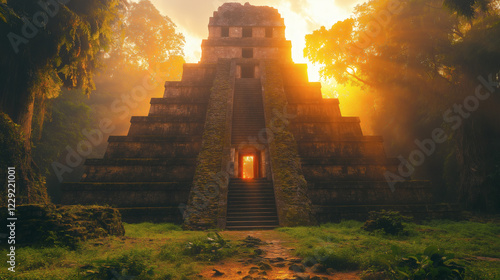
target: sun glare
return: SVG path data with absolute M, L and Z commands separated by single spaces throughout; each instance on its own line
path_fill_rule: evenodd
M 322 26 L 330 27 L 336 22 L 349 17 L 349 12 L 335 4 L 335 1 L 325 0 L 307 0 L 301 2 L 300 9 L 294 6 L 288 1 L 279 1 L 277 4 L 276 1 L 259 1 L 258 5 L 268 5 L 277 8 L 283 18 L 284 18 L 286 27 L 286 38 L 292 42 L 292 57 L 295 63 L 306 63 L 308 67 L 309 80 L 313 82 L 320 81 L 319 69 L 320 65 L 315 65 L 306 59 L 303 54 L 303 50 L 305 46 L 305 35 L 309 34 Z M 180 31 L 185 35 L 186 41 L 185 49 L 186 61 L 189 63 L 197 63 L 201 57 L 201 42 L 203 38 L 191 35 L 190 30 L 182 26 L 179 26 Z M 235 1 L 244 3 L 246 1 Z

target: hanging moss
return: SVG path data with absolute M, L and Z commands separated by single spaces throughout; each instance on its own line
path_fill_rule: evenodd
M 222 162 L 224 155 L 224 147 L 229 144 L 226 121 L 228 116 L 227 100 L 233 90 L 233 86 L 230 73 L 231 65 L 230 60 L 220 60 L 217 66 L 217 70 L 209 101 L 202 141 L 202 148 L 198 156 L 196 169 L 187 209 L 184 215 L 184 225 L 186 229 L 198 229 L 215 228 L 217 225 L 218 207 L 221 183 L 215 178 L 220 178 L 215 175 L 221 171 Z M 227 185 L 227 180 L 222 183 Z
M 261 64 L 263 71 L 262 83 L 263 85 L 264 107 L 266 119 L 266 127 L 273 131 L 272 140 L 269 144 L 270 158 L 274 185 L 277 202 L 278 213 L 281 226 L 289 226 L 310 225 L 315 223 L 311 202 L 307 196 L 307 183 L 303 175 L 300 162 L 297 145 L 293 135 L 289 129 L 287 120 L 277 115 L 277 112 L 282 114 L 287 106 L 287 100 L 285 95 L 281 69 L 279 63 L 272 61 L 266 61 Z

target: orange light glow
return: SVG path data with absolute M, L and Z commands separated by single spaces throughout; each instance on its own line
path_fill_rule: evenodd
M 254 156 L 243 156 L 243 178 L 246 179 L 253 179 L 254 177 Z

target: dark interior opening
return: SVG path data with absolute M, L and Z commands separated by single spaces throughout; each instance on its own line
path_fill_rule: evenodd
M 252 37 L 252 28 L 250 27 L 243 27 L 242 33 L 242 37 Z
M 241 65 L 241 78 L 254 78 L 255 76 L 255 65 Z
M 268 38 L 272 38 L 273 36 L 273 27 L 266 27 L 265 32 L 265 37 Z
M 242 57 L 245 58 L 253 58 L 253 48 L 243 48 L 242 51 Z
M 229 27 L 221 27 L 221 37 L 229 37 Z

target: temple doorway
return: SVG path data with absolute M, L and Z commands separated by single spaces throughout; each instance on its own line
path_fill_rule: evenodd
M 256 152 L 252 153 L 241 153 L 238 160 L 240 164 L 239 163 L 238 177 L 244 179 L 252 179 L 259 178 L 261 177 L 260 166 L 260 152 Z

